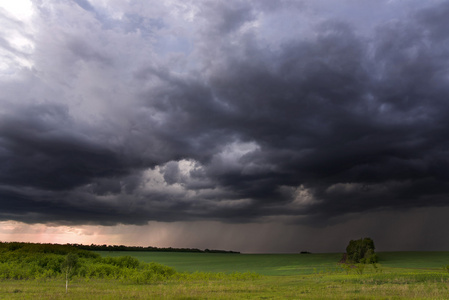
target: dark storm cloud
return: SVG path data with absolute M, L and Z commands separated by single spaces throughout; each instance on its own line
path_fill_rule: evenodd
M 92 178 L 126 174 L 126 170 L 117 154 L 108 149 L 90 141 L 78 133 L 70 131 L 71 121 L 66 110 L 62 107 L 46 105 L 27 108 L 12 112 L 13 115 L 1 115 L 0 126 L 0 146 L 2 150 L 0 154 L 2 162 L 0 177 L 2 184 L 17 186 L 36 187 L 45 189 L 58 190 L 70 189 L 90 182 Z
M 449 36 L 446 32 L 448 1 L 415 11 L 405 18 L 386 19 L 369 32 L 360 31 L 358 25 L 326 14 L 317 22 L 307 19 L 308 5 L 287 3 L 270 9 L 269 4 L 244 2 L 206 2 L 189 11 L 186 23 L 167 19 L 151 27 L 151 40 L 144 20 L 159 20 L 153 16 L 140 17 L 137 6 L 114 21 L 114 27 L 106 29 L 82 11 L 100 11 L 86 1 L 76 1 L 83 9 L 68 13 L 83 16 L 87 25 L 79 27 L 77 35 L 62 24 L 57 41 L 44 35 L 43 41 L 53 41 L 40 45 L 37 37 L 36 46 L 59 55 L 57 64 L 74 69 L 62 73 L 64 83 L 48 83 L 45 62 L 47 58 L 41 49 L 33 75 L 41 78 L 33 84 L 38 104 L 15 106 L 4 105 L 0 121 L 0 199 L 4 204 L 1 218 L 30 222 L 115 223 L 143 223 L 149 220 L 169 221 L 210 219 L 231 222 L 246 222 L 275 217 L 312 224 L 344 215 L 382 209 L 408 209 L 426 206 L 447 206 L 449 170 L 449 136 L 448 75 Z M 274 44 L 265 41 L 263 29 L 271 26 L 288 27 L 289 22 L 281 17 L 295 9 L 304 26 L 292 29 Z M 23 90 L 1 95 L 7 104 L 29 98 Z M 169 44 L 173 52 L 161 55 L 151 47 Z M 121 21 L 124 29 L 116 31 Z

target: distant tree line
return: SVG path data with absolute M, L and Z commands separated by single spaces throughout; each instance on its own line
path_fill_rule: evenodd
M 73 247 L 81 250 L 96 251 L 136 251 L 159 252 L 182 252 L 205 253 L 225 253 L 240 254 L 240 252 L 234 251 L 221 250 L 209 249 L 202 250 L 195 248 L 174 248 L 170 247 L 166 248 L 162 248 L 149 246 L 145 247 L 141 246 L 110 245 L 105 244 L 101 245 L 92 244 L 90 245 L 76 244 L 78 243 L 72 244 L 69 243 L 65 244 L 39 243 L 15 242 L 1 242 L 0 240 L 0 245 L 5 246 L 9 249 L 12 250 L 25 247 L 28 248 L 33 248 L 35 249 L 40 248 L 48 250 L 48 249 L 52 249 L 52 251 L 58 251 L 57 248 L 64 253 L 67 247 Z
M 136 251 L 159 252 L 182 252 L 205 253 L 227 253 L 240 254 L 240 252 L 233 251 L 219 250 L 212 250 L 208 249 L 202 250 L 195 248 L 174 248 L 170 247 L 166 248 L 161 248 L 150 246 L 145 247 L 141 246 L 136 246 L 114 245 L 105 245 L 107 244 L 99 245 L 93 244 L 89 245 L 75 244 L 69 244 L 79 249 L 93 251 Z

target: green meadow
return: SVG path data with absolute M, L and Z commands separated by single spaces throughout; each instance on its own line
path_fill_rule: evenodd
M 258 274 L 274 276 L 287 275 L 300 275 L 311 274 L 333 270 L 337 267 L 337 263 L 342 257 L 342 253 L 326 254 L 237 254 L 205 253 L 148 252 L 141 252 L 116 251 L 112 252 L 96 252 L 105 257 L 116 257 L 130 255 L 144 262 L 155 262 L 172 267 L 181 272 L 221 272 L 225 273 L 244 272 L 254 272 Z
M 64 275 L 56 270 L 56 264 L 52 264 L 54 270 L 43 277 L 41 268 L 46 264 L 63 259 L 62 253 L 43 253 L 41 248 L 39 256 L 28 252 L 30 269 L 15 267 L 11 260 L 17 259 L 16 251 L 3 251 L 2 256 L 10 259 L 0 261 L 0 299 L 449 299 L 449 270 L 444 267 L 449 265 L 449 252 L 379 252 L 380 264 L 350 266 L 337 264 L 342 254 L 240 254 L 206 253 L 148 252 L 119 251 L 91 253 L 79 252 L 80 260 L 84 263 L 70 281 L 66 294 Z M 49 259 L 42 259 L 48 255 Z

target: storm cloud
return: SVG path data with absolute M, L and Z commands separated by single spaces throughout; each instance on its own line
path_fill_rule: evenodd
M 34 223 L 87 224 L 145 224 L 150 221 L 206 221 L 236 223 L 274 221 L 311 226 L 326 226 L 364 213 L 401 211 L 432 207 L 447 207 L 449 196 L 449 45 L 448 21 L 449 1 L 379 1 L 342 1 L 337 8 L 333 1 L 213 1 L 141 1 L 63 1 L 34 1 L 30 17 L 20 20 L 4 9 L 0 10 L 1 26 L 0 53 L 2 62 L 0 72 L 0 219 Z

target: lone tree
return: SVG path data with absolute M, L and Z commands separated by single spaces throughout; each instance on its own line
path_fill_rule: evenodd
M 61 265 L 61 270 L 64 274 L 65 272 L 66 282 L 66 294 L 68 291 L 68 283 L 70 279 L 75 272 L 75 271 L 78 266 L 78 257 L 76 253 L 71 252 L 69 253 L 68 253 L 65 259 Z
M 346 252 L 345 256 L 346 258 L 346 262 L 357 263 L 378 263 L 378 255 L 374 252 L 375 248 L 373 240 L 370 238 L 362 238 L 358 240 L 351 240 L 346 248 Z

